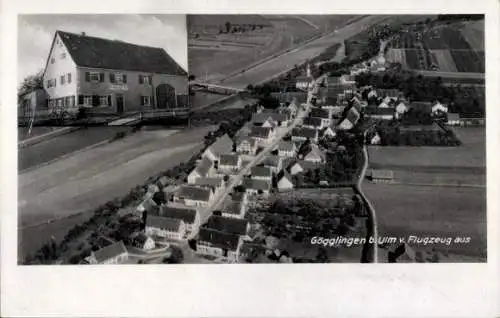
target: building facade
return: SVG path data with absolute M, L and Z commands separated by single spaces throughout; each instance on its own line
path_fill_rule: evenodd
M 81 107 L 87 108 L 90 112 L 119 114 L 157 110 L 185 110 L 188 106 L 188 87 L 187 72 L 180 67 L 163 49 L 136 45 L 115 40 L 103 39 L 80 34 L 57 31 L 54 38 L 43 76 L 43 85 L 48 97 L 48 107 L 53 111 L 75 112 Z

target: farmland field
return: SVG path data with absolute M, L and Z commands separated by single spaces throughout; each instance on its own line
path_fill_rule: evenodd
M 479 73 L 484 73 L 484 23 L 478 22 L 471 22 L 463 23 L 461 22 L 448 25 L 442 25 L 414 26 L 407 32 L 395 37 L 391 44 L 391 48 L 405 50 L 407 66 L 410 69 L 449 72 Z M 473 36 L 474 40 L 470 40 Z
M 189 72 L 199 78 L 215 82 L 222 81 L 230 76 L 236 76 L 257 63 L 294 47 L 309 39 L 339 27 L 356 17 L 351 15 L 333 16 L 322 16 L 316 20 L 315 16 L 271 15 L 219 16 L 194 15 L 189 17 L 188 26 L 190 36 L 188 54 Z M 225 32 L 225 21 L 229 21 L 233 27 L 243 27 L 246 31 Z M 263 25 L 253 29 L 252 24 Z
M 486 260 L 486 189 L 477 188 L 427 187 L 421 186 L 399 185 L 376 184 L 365 182 L 363 187 L 367 196 L 373 204 L 376 211 L 380 236 L 402 236 L 406 237 L 410 235 L 448 237 L 471 237 L 470 244 L 453 244 L 449 246 L 441 244 L 412 246 L 418 250 L 434 248 L 444 254 L 462 255 L 467 256 L 469 260 L 477 262 Z

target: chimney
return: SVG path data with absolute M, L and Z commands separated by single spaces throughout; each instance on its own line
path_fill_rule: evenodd
M 85 32 L 81 32 L 82 37 L 83 36 L 86 36 L 86 33 Z

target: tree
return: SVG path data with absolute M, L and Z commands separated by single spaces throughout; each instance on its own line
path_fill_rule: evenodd
M 195 75 L 191 74 L 188 76 L 188 80 L 190 81 L 194 81 L 196 79 Z
M 43 88 L 43 70 L 39 70 L 36 74 L 27 76 L 21 83 L 18 90 L 18 96 L 20 96 L 26 93 L 28 93 L 34 90 Z
M 227 20 L 225 24 L 226 32 L 227 33 L 229 33 L 231 29 L 231 23 L 228 21 Z

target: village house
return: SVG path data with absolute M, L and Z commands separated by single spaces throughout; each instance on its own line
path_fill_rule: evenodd
M 408 110 L 409 109 L 403 101 L 399 102 L 395 108 L 395 115 L 396 119 L 400 119 Z
M 246 192 L 232 192 L 231 195 L 231 200 L 237 202 L 242 202 L 245 206 L 248 202 L 248 196 Z
M 257 148 L 257 144 L 255 139 L 248 137 L 244 137 L 246 138 L 242 138 L 236 142 L 236 150 L 238 153 L 250 155 L 255 155 L 256 153 Z
M 340 77 L 340 84 L 346 86 L 355 86 L 356 82 L 354 76 L 349 75 L 345 74 Z
M 253 126 L 249 136 L 255 139 L 257 143 L 258 146 L 266 146 L 270 141 L 271 143 L 272 139 L 275 135 L 273 128 Z
M 211 160 L 214 164 L 215 169 L 217 169 L 219 162 L 220 158 L 220 154 L 231 153 L 233 149 L 233 142 L 231 138 L 226 134 L 216 139 L 216 141 L 206 148 L 202 155 L 202 158 L 205 157 Z
M 206 224 L 203 225 L 202 228 L 207 228 L 223 232 L 237 235 L 242 236 L 246 236 L 247 233 L 250 227 L 248 220 L 236 218 L 229 218 L 222 216 L 211 215 Z
M 448 111 L 448 107 L 445 106 L 438 101 L 432 107 L 432 114 L 436 115 L 437 114 L 441 113 L 446 114 Z
M 306 91 L 310 89 L 313 83 L 313 78 L 309 73 L 309 77 L 308 75 L 304 76 L 297 76 L 295 79 L 296 83 L 296 87 L 297 89 Z
M 196 167 L 190 172 L 187 178 L 188 184 L 195 184 L 197 179 L 200 178 L 205 178 L 210 176 L 214 173 L 213 162 L 207 157 L 203 157 L 198 163 Z
M 189 207 L 183 206 L 176 204 L 170 204 L 166 206 L 163 206 L 161 212 L 161 216 L 175 219 L 182 220 L 185 225 L 187 233 L 190 233 L 194 231 L 199 227 L 200 223 L 200 216 L 198 210 Z
M 368 117 L 373 118 L 371 119 L 388 120 L 393 120 L 395 116 L 395 110 L 392 108 L 381 108 L 369 106 L 364 108 L 364 114 Z
M 286 169 L 283 169 L 277 176 L 277 187 L 279 191 L 283 191 L 290 190 L 294 188 L 293 178 L 290 174 Z
M 241 167 L 242 161 L 241 157 L 237 154 L 224 154 L 220 155 L 220 161 L 218 169 L 218 173 L 221 174 L 234 174 L 238 172 Z
M 128 261 L 128 252 L 123 242 L 119 241 L 100 249 L 96 251 L 92 251 L 90 256 L 88 258 L 88 262 L 91 264 L 120 264 Z
M 456 126 L 460 125 L 460 115 L 457 113 L 448 113 L 447 116 L 447 120 L 446 124 L 450 126 Z
M 270 181 L 272 180 L 272 172 L 271 168 L 262 166 L 255 166 L 251 168 L 251 178 L 255 180 L 259 180 Z
M 318 145 L 311 143 L 310 144 L 303 146 L 299 151 L 298 157 L 303 160 L 309 162 L 320 164 L 324 163 L 326 160 L 325 154 L 319 149 Z
M 377 106 L 380 108 L 389 108 L 390 106 L 384 101 L 383 101 Z
M 223 188 L 224 190 L 225 184 L 223 178 L 224 177 L 213 177 L 209 178 L 201 177 L 203 178 L 199 178 L 195 181 L 194 185 L 200 187 L 205 187 L 211 189 L 214 193 L 214 195 L 217 195 Z
M 145 231 L 146 235 L 163 239 L 168 239 L 179 240 L 183 239 L 186 233 L 186 227 L 183 221 L 179 219 L 167 217 L 159 216 L 147 216 L 146 221 L 145 227 Z
M 142 250 L 147 251 L 151 250 L 155 248 L 155 242 L 152 238 L 141 232 L 134 232 L 130 237 L 131 245 Z
M 212 190 L 208 188 L 199 187 L 190 185 L 184 185 L 179 188 L 175 194 L 173 198 L 174 202 L 178 202 L 183 203 L 188 206 L 199 206 L 204 207 L 208 206 L 212 199 L 214 195 Z
M 321 118 L 313 117 L 308 117 L 303 120 L 302 127 L 314 129 L 321 129 L 323 126 L 323 121 Z
M 250 195 L 264 194 L 268 195 L 271 187 L 271 181 L 256 179 L 251 178 L 247 178 L 243 181 L 243 185 L 247 194 Z
M 282 160 L 280 156 L 276 155 L 269 155 L 265 157 L 261 164 L 261 166 L 270 168 L 272 174 L 276 174 L 281 170 L 282 164 Z
M 302 160 L 296 160 L 290 164 L 287 169 L 292 176 L 297 174 L 300 173 L 304 173 L 310 170 L 313 170 L 319 167 L 320 167 L 320 165 L 313 162 Z
M 50 49 L 43 75 L 43 85 L 48 97 L 48 109 L 57 109 L 75 113 L 79 107 L 87 107 L 91 112 L 119 114 L 131 112 L 188 108 L 188 82 L 187 73 L 164 49 L 138 45 L 116 40 L 111 40 L 89 36 L 84 33 L 78 34 L 60 31 L 56 31 Z
M 281 157 L 295 157 L 297 150 L 297 149 L 294 143 L 291 141 L 280 140 L 278 144 L 278 155 Z
M 391 170 L 382 170 L 374 169 L 376 170 L 372 170 L 367 173 L 367 178 L 371 181 L 375 183 L 381 183 L 379 182 L 385 183 L 389 183 L 393 181 L 394 177 L 394 172 Z
M 270 128 L 274 128 L 278 125 L 277 124 L 272 118 L 268 112 L 262 112 L 258 113 L 254 113 L 252 116 L 251 122 L 252 122 L 254 126 Z
M 251 131 L 252 126 L 253 128 L 253 123 L 251 122 L 247 122 L 237 131 L 234 137 L 236 143 L 240 142 L 239 141 L 248 137 Z
M 243 242 L 242 238 L 238 235 L 223 232 L 207 228 L 200 228 L 199 235 L 196 245 L 196 249 L 197 253 L 227 260 L 234 263 L 238 262 L 241 247 Z
M 350 107 L 344 119 L 340 121 L 340 122 L 337 127 L 341 130 L 349 130 L 353 128 L 358 122 L 360 118 L 360 114 L 358 110 L 354 107 Z
M 299 106 L 296 100 L 297 99 L 293 99 L 288 105 L 284 107 L 284 112 L 289 115 L 287 116 L 290 118 L 295 118 L 297 115 L 299 110 Z
M 370 144 L 373 145 L 379 145 L 381 143 L 381 139 L 380 135 L 376 132 L 370 139 Z
M 232 218 L 236 218 L 243 219 L 245 215 L 246 211 L 246 204 L 242 201 L 238 201 L 230 200 L 229 202 L 222 211 L 221 214 L 223 217 Z
M 43 89 L 35 89 L 18 96 L 18 118 L 21 119 L 24 117 L 31 118 L 34 116 L 35 112 L 38 114 L 48 111 L 48 97 L 46 91 Z
M 295 142 L 297 141 L 301 141 L 303 142 L 309 139 L 313 142 L 317 143 L 318 141 L 318 130 L 316 129 L 301 127 L 297 127 L 292 130 L 292 133 L 291 140 Z
M 140 213 L 144 213 L 145 212 L 149 214 L 159 214 L 160 208 L 158 204 L 153 200 L 152 196 L 146 196 L 139 205 L 138 205 L 136 210 Z
M 330 139 L 335 137 L 336 135 L 336 133 L 333 125 L 329 125 L 331 126 L 326 127 L 321 130 L 320 131 L 320 137 L 322 138 L 326 138 Z

